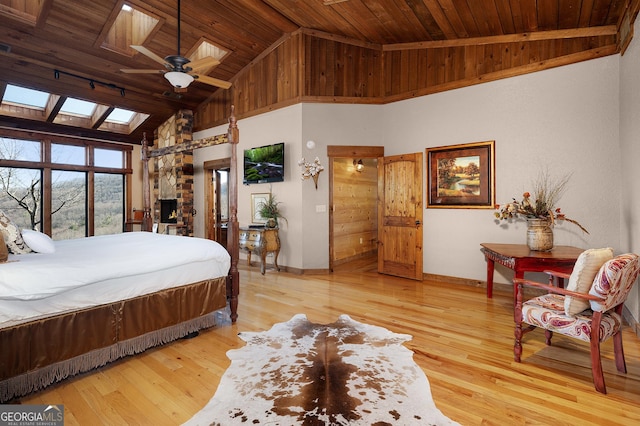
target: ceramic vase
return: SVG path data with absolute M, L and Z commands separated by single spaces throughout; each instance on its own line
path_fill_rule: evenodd
M 527 220 L 528 225 L 527 230 L 527 244 L 531 251 L 550 251 L 553 247 L 553 232 L 549 220 L 546 219 L 532 218 Z

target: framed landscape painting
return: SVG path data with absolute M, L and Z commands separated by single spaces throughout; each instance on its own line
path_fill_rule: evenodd
M 426 148 L 427 166 L 427 208 L 480 208 L 493 209 L 495 202 L 495 141 L 486 141 L 473 143 L 430 148 Z

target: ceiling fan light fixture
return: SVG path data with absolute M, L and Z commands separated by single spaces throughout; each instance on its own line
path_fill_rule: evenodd
M 173 87 L 178 88 L 187 88 L 190 83 L 194 81 L 194 77 L 184 72 L 175 71 L 171 71 L 164 74 L 164 77 L 170 82 Z

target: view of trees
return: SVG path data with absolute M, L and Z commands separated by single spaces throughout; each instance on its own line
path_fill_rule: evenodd
M 86 174 L 82 172 L 54 172 L 52 187 L 52 238 L 57 240 L 86 237 Z M 0 168 L 0 208 L 21 228 L 40 230 L 41 218 L 41 202 L 42 194 L 40 170 Z M 104 174 L 95 174 L 95 191 L 94 214 L 95 235 L 113 234 L 122 232 L 123 225 L 124 183 L 122 175 Z
M 89 209 L 87 178 L 89 171 L 65 171 L 64 165 L 84 165 L 88 147 L 55 143 L 49 144 L 51 163 L 62 165 L 52 167 L 50 188 L 43 187 L 43 174 L 45 169 L 38 167 L 44 154 L 44 146 L 39 140 L 22 140 L 0 137 L 0 159 L 11 161 L 10 167 L 0 167 L 0 207 L 20 228 L 27 229 L 42 230 L 43 214 L 42 210 L 43 194 L 51 193 L 51 218 L 52 238 L 56 240 L 87 237 L 87 213 Z M 108 174 L 95 172 L 94 177 L 93 211 L 94 235 L 122 233 L 124 217 L 124 174 Z M 122 167 L 122 151 L 94 148 L 94 159 L 104 167 Z M 26 167 L 19 167 L 20 162 L 24 162 Z
M 479 195 L 480 172 L 479 163 L 479 157 L 455 157 L 451 158 L 438 159 L 437 167 L 438 179 L 437 190 L 439 196 L 454 196 Z

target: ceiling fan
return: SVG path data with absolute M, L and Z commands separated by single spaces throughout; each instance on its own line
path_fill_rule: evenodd
M 217 87 L 228 89 L 232 84 L 226 81 L 204 75 L 198 73 L 199 70 L 204 70 L 219 64 L 219 60 L 211 56 L 206 57 L 192 61 L 189 59 L 180 55 L 180 23 L 181 19 L 180 10 L 180 0 L 177 3 L 178 8 L 177 13 L 177 54 L 167 56 L 163 58 L 143 46 L 137 45 L 131 45 L 130 47 L 164 66 L 165 70 L 151 69 L 121 69 L 122 72 L 129 73 L 161 73 L 171 84 L 176 92 L 183 92 L 195 80 Z

